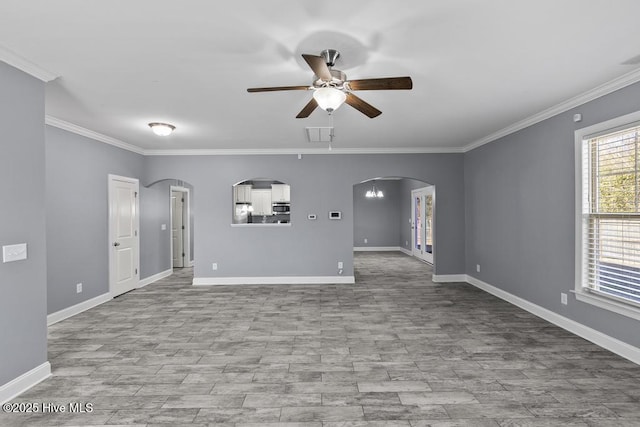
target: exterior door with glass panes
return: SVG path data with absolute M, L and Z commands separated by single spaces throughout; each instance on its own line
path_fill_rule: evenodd
M 412 250 L 412 254 L 416 257 L 433 264 L 434 242 L 434 232 L 435 190 L 435 186 L 429 186 L 412 191 Z

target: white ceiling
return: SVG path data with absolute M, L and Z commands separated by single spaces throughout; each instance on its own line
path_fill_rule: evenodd
M 37 66 L 60 77 L 46 83 L 46 110 L 51 122 L 70 123 L 151 152 L 155 150 L 283 150 L 326 149 L 324 144 L 306 142 L 305 126 L 330 126 L 331 118 L 319 108 L 307 119 L 294 118 L 312 96 L 306 91 L 247 93 L 247 87 L 311 84 L 312 73 L 299 54 L 318 54 L 325 48 L 336 48 L 343 53 L 335 67 L 347 73 L 349 79 L 411 75 L 414 87 L 411 91 L 360 91 L 356 94 L 384 112 L 372 120 L 345 104 L 333 114 L 335 137 L 333 149 L 411 151 L 462 150 L 504 129 L 596 87 L 621 77 L 640 81 L 639 62 L 622 64 L 640 54 L 639 0 L 429 0 L 414 1 L 364 0 L 239 0 L 224 2 L 205 0 L 1 0 L 0 21 L 0 61 Z M 153 135 L 146 124 L 153 121 L 166 121 L 178 127 L 173 135 L 164 139 Z

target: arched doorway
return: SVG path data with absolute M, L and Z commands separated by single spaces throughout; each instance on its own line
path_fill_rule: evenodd
M 435 262 L 435 186 L 421 180 L 403 177 L 376 177 L 353 184 L 354 239 L 354 251 L 400 251 L 432 264 Z

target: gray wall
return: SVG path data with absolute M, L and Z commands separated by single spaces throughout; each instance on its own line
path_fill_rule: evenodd
M 375 180 L 376 189 L 383 192 L 385 198 L 369 198 L 365 197 L 366 192 L 372 189 L 373 181 L 358 184 L 353 186 L 354 237 L 353 247 L 397 247 L 399 242 L 400 222 L 400 206 L 402 202 L 402 195 L 400 194 L 401 180 Z M 363 242 L 367 237 L 367 243 Z
M 46 126 L 46 148 L 47 284 L 48 313 L 55 312 L 108 292 L 109 288 L 108 279 L 108 173 L 139 179 L 143 169 L 143 156 L 50 126 Z M 144 247 L 141 235 L 141 253 L 157 252 L 156 247 Z M 150 204 L 143 200 L 141 187 L 140 203 L 145 205 L 145 212 L 151 212 Z M 76 293 L 76 283 L 83 283 L 83 293 Z
M 640 83 L 625 88 L 466 153 L 464 162 L 466 226 L 466 273 L 508 292 L 635 346 L 640 347 L 638 321 L 577 301 L 570 292 L 574 289 L 574 130 L 640 110 Z M 560 302 L 560 292 L 569 293 L 569 305 L 563 306 Z M 574 113 L 582 113 L 583 121 L 575 124 L 572 119 Z M 476 264 L 481 264 L 481 273 L 476 273 Z M 442 200 L 437 187 L 437 204 Z
M 407 176 L 435 184 L 438 192 L 436 232 L 437 246 L 436 274 L 458 274 L 464 270 L 464 187 L 462 154 L 382 155 L 328 155 L 305 155 L 299 161 L 296 155 L 246 156 L 154 156 L 146 159 L 146 184 L 167 178 L 181 179 L 192 184 L 198 195 L 193 205 L 197 227 L 195 234 L 195 277 L 288 276 L 332 276 L 337 274 L 337 261 L 344 261 L 344 275 L 353 275 L 353 185 L 378 176 Z M 231 227 L 231 185 L 254 177 L 267 177 L 291 184 L 292 225 L 288 227 Z M 327 214 L 329 210 L 343 211 L 342 221 L 330 221 Z M 312 213 L 319 215 L 317 221 L 307 221 L 306 216 Z M 210 269 L 213 262 L 219 263 L 217 272 Z
M 44 113 L 44 84 L 0 61 L 0 125 L 2 132 L 0 139 L 0 180 L 3 184 L 3 195 L 0 207 L 0 246 L 22 243 L 27 243 L 28 260 L 0 264 L 0 383 L 3 385 L 47 361 L 46 294 L 45 182 Z

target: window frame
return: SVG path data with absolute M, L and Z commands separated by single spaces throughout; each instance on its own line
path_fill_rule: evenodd
M 583 285 L 584 281 L 583 275 L 584 251 L 583 244 L 585 231 L 588 233 L 583 224 L 583 174 L 589 171 L 584 169 L 590 165 L 583 165 L 583 146 L 585 142 L 596 137 L 628 128 L 640 126 L 640 111 L 632 113 L 576 130 L 574 133 L 575 137 L 575 282 L 574 293 L 577 300 L 586 303 L 635 319 L 640 321 L 640 308 L 634 304 L 625 302 L 618 298 L 588 291 Z

